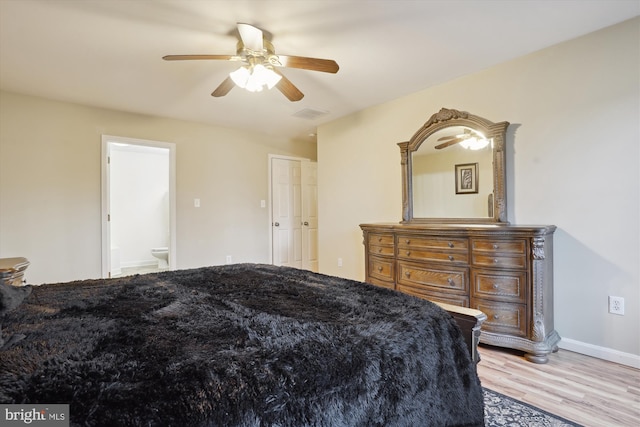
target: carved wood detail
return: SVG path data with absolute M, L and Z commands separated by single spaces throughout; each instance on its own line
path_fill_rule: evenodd
M 532 253 L 533 259 L 538 260 L 545 260 L 544 245 L 545 241 L 544 237 L 536 237 L 532 239 Z

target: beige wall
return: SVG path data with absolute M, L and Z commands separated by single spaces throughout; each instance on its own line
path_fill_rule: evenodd
M 268 153 L 316 159 L 316 144 L 284 141 L 252 133 L 172 120 L 87 107 L 4 92 L 0 92 L 0 257 L 25 256 L 32 262 L 25 275 L 31 284 L 100 277 L 101 268 L 101 134 L 176 143 L 177 165 L 177 268 L 185 268 L 224 263 L 226 255 L 232 255 L 234 262 L 269 262 L 269 233 L 268 210 L 260 207 L 260 200 L 268 200 Z M 201 208 L 193 208 L 193 198 L 201 198 Z
M 318 133 L 320 247 L 320 271 L 354 279 L 364 279 L 364 258 L 360 222 L 401 221 L 400 153 L 396 143 L 407 140 L 441 107 L 465 110 L 493 121 L 509 121 L 507 148 L 509 221 L 516 224 L 553 224 L 559 227 L 555 236 L 555 323 L 566 347 L 597 355 L 604 353 L 617 355 L 640 366 L 640 281 L 639 198 L 640 192 L 639 61 L 640 19 L 635 19 L 451 82 L 369 109 L 322 126 Z M 623 296 L 626 303 L 625 317 L 607 313 L 607 295 Z M 337 258 L 343 258 L 343 267 L 337 267 Z

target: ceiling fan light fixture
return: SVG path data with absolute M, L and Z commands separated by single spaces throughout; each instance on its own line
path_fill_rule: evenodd
M 280 80 L 282 76 L 278 74 L 271 69 L 260 64 L 248 66 L 242 66 L 229 74 L 234 83 L 238 86 L 251 92 L 258 92 L 263 90 L 265 86 L 269 89 L 272 89 Z
M 488 146 L 490 142 L 489 140 L 481 137 L 474 137 L 476 136 L 465 139 L 459 143 L 463 148 L 473 150 L 479 150 L 484 148 Z
M 276 55 L 269 36 L 262 30 L 250 24 L 242 23 L 237 23 L 237 28 L 239 39 L 236 45 L 236 55 L 220 54 L 174 55 L 166 55 L 162 58 L 167 61 L 192 60 L 211 60 L 242 61 L 244 65 L 229 74 L 210 95 L 214 97 L 222 97 L 226 95 L 236 86 L 252 92 L 262 91 L 265 87 L 269 89 L 275 87 L 291 102 L 299 101 L 305 96 L 295 85 L 273 67 L 283 67 L 337 74 L 339 67 L 335 60 L 286 55 Z
M 267 85 L 268 89 L 272 89 L 280 80 L 281 76 L 273 71 L 273 69 L 264 66 L 260 64 L 254 66 L 252 75 L 255 81 L 262 86 Z
M 238 87 L 245 88 L 248 80 L 251 74 L 248 68 L 242 65 L 241 67 L 234 71 L 229 74 L 230 77 L 233 81 Z

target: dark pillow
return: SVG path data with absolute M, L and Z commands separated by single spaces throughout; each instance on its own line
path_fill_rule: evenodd
M 32 288 L 31 286 L 14 286 L 5 284 L 0 281 L 0 316 L 18 307 L 31 292 Z
M 0 321 L 4 314 L 18 307 L 31 292 L 32 290 L 31 286 L 14 286 L 5 284 L 0 281 Z M 2 327 L 0 322 L 0 351 L 7 349 L 24 338 L 25 334 L 15 334 L 3 336 Z

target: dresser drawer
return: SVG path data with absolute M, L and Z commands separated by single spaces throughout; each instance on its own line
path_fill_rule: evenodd
M 511 335 L 523 337 L 527 335 L 527 329 L 526 306 L 523 304 L 497 303 L 472 298 L 470 307 L 484 312 L 487 316 L 487 319 L 482 326 L 483 331 L 499 333 L 506 333 Z
M 472 254 L 472 264 L 476 266 L 492 267 L 497 268 L 513 268 L 524 269 L 527 265 L 527 260 L 525 256 L 511 256 L 497 255 L 483 254 L 473 251 Z
M 373 245 L 394 246 L 394 234 L 374 233 L 368 233 L 368 243 L 370 246 Z
M 439 249 L 468 251 L 469 244 L 468 239 L 462 238 L 451 238 L 453 239 L 430 237 L 419 237 L 408 235 L 398 235 L 398 247 L 407 248 L 422 248 Z
M 461 239 L 459 238 L 449 239 L 430 237 L 417 237 L 409 235 L 399 235 L 397 242 L 398 250 L 397 257 L 409 260 L 453 263 L 465 265 L 469 263 L 468 239 Z
M 404 248 L 398 247 L 398 258 L 401 258 L 409 260 L 421 261 L 444 262 L 450 263 L 467 264 L 469 263 L 469 259 L 468 252 L 461 253 L 457 252 L 444 252 L 418 249 L 414 248 Z
M 369 277 L 367 281 L 369 283 L 376 286 L 394 290 L 395 286 L 393 281 L 390 281 L 380 280 L 373 277 Z
M 398 284 L 397 290 L 401 292 L 434 302 L 438 302 L 463 307 L 469 307 L 469 298 L 465 295 L 441 294 L 432 292 L 427 288 L 418 286 L 414 286 Z
M 472 251 L 477 252 L 487 252 L 499 254 L 507 254 L 520 255 L 524 256 L 526 254 L 527 242 L 525 239 L 504 240 L 494 239 L 472 239 Z
M 394 247 L 392 246 L 382 246 L 370 244 L 369 247 L 369 253 L 373 255 L 392 256 L 394 256 Z
M 394 260 L 391 258 L 386 258 L 371 256 L 370 255 L 368 265 L 368 276 L 381 280 L 388 281 L 394 281 Z
M 469 307 L 469 298 L 465 295 L 455 295 L 451 294 L 449 295 L 445 294 L 425 293 L 424 297 L 417 294 L 413 294 L 416 296 L 427 299 L 432 302 L 436 302 L 463 307 Z M 403 292 L 411 294 L 411 290 L 406 290 Z M 407 287 L 406 289 L 411 289 Z
M 435 292 L 439 291 L 468 293 L 468 269 L 464 268 L 443 268 L 412 264 L 398 261 L 398 288 L 401 284 L 416 287 L 425 287 Z
M 525 272 L 501 273 L 479 270 L 472 270 L 471 275 L 471 297 L 484 298 L 499 301 L 522 303 L 526 303 L 526 278 L 527 276 Z

